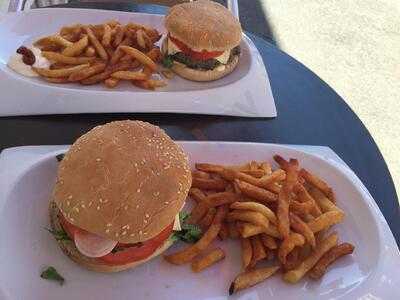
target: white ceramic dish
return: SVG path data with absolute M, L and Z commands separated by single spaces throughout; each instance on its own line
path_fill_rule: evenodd
M 324 157 L 297 150 L 292 147 L 269 144 L 207 142 L 181 142 L 193 162 L 199 161 L 233 164 L 255 159 L 260 160 L 271 159 L 273 154 L 279 153 L 285 157 L 297 157 L 302 165 L 328 181 L 337 194 L 338 203 L 347 213 L 345 221 L 336 227 L 342 241 L 349 241 L 357 246 L 354 254 L 341 260 L 321 281 L 315 282 L 304 280 L 295 285 L 288 285 L 276 276 L 254 287 L 228 298 L 227 291 L 231 281 L 239 270 L 240 246 L 235 242 L 221 244 L 228 252 L 226 260 L 199 274 L 193 274 L 187 266 L 178 267 L 170 265 L 158 258 L 136 269 L 116 274 L 100 274 L 87 271 L 71 261 L 62 253 L 53 237 L 42 228 L 49 224 L 47 208 L 48 201 L 55 179 L 55 175 L 58 164 L 55 155 L 65 151 L 65 146 L 22 147 L 5 150 L 0 154 L 0 229 L 0 299 L 67 299 L 205 299 L 209 300 L 238 299 L 369 299 L 400 299 L 400 280 L 398 272 L 400 266 L 399 251 L 387 224 L 371 196 L 356 176 L 333 156 L 319 151 Z M 55 283 L 39 279 L 40 270 L 47 265 L 54 265 L 66 279 L 66 283 L 62 288 Z
M 154 91 L 148 91 L 137 88 L 128 83 L 124 83 L 112 90 L 106 88 L 101 84 L 90 86 L 84 86 L 77 84 L 52 84 L 38 78 L 29 78 L 21 76 L 6 66 L 8 59 L 21 44 L 30 45 L 39 37 L 56 33 L 62 26 L 75 23 L 101 23 L 110 19 L 118 19 L 121 23 L 134 22 L 150 25 L 165 33 L 163 25 L 163 15 L 158 15 L 87 9 L 37 9 L 26 12 L 12 13 L 0 16 L 0 89 L 3 93 L 0 105 L 0 115 L 25 115 L 48 114 L 122 112 L 162 112 L 228 115 L 251 117 L 276 117 L 276 110 L 267 73 L 261 57 L 256 47 L 248 37 L 244 36 L 241 46 L 242 52 L 240 61 L 234 72 L 219 80 L 206 83 L 198 83 L 185 80 L 176 76 L 169 82 L 167 87 Z

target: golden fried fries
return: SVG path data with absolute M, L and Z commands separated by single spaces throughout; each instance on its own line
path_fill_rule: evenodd
M 203 257 L 193 262 L 192 261 L 191 268 L 193 272 L 200 272 L 206 268 L 207 268 L 218 262 L 225 258 L 225 254 L 223 250 L 221 248 L 218 248 L 214 249 L 209 253 Z
M 49 70 L 50 69 L 32 67 L 33 70 L 40 75 L 44 77 L 53 78 L 67 77 L 73 73 L 83 69 L 89 66 L 89 64 L 80 64 L 82 65 L 77 65 L 72 67 L 59 69 Z
M 278 246 L 274 238 L 269 235 L 265 233 L 261 233 L 260 236 L 262 242 L 265 247 L 271 250 L 277 249 L 278 247 Z
M 249 267 L 252 268 L 256 266 L 257 262 L 267 257 L 267 254 L 261 241 L 259 235 L 257 235 L 252 237 L 251 236 L 250 240 L 252 248 L 252 258 Z
M 145 74 L 141 72 L 131 71 L 118 71 L 111 74 L 111 77 L 118 79 L 127 80 L 144 80 L 147 78 Z
M 144 65 L 149 67 L 150 69 L 154 71 L 157 69 L 157 65 L 155 64 L 153 60 L 150 59 L 147 55 L 136 49 L 128 46 L 120 46 L 120 49 L 126 53 L 130 55 L 135 59 L 136 59 Z
M 319 189 L 334 203 L 336 203 L 335 196 L 332 189 L 331 189 L 327 183 L 315 175 L 311 173 L 304 169 L 300 169 L 300 176 L 301 176 L 309 183 Z
M 290 233 L 289 236 L 284 239 L 280 246 L 278 250 L 278 258 L 282 264 L 286 264 L 286 256 L 297 246 L 302 246 L 305 242 L 305 240 L 303 236 L 299 234 L 295 233 Z
M 272 193 L 267 190 L 263 189 L 251 184 L 244 181 L 241 181 L 236 179 L 235 182 L 243 194 L 258 201 L 262 203 L 267 203 L 277 201 L 277 195 Z
M 296 215 L 292 213 L 290 213 L 290 220 L 291 226 L 293 230 L 303 235 L 309 244 L 314 248 L 315 248 L 316 244 L 315 237 L 313 232 L 307 224 L 300 218 Z
M 239 274 L 232 283 L 229 289 L 229 294 L 231 295 L 236 292 L 240 290 L 248 288 L 257 284 L 265 280 L 273 275 L 279 270 L 279 266 L 276 266 L 272 267 L 266 267 L 255 269 Z
M 240 221 L 247 222 L 252 224 L 257 225 L 265 229 L 266 228 L 268 227 L 269 223 L 268 219 L 265 216 L 258 212 L 252 211 L 239 210 L 235 210 L 229 213 L 228 212 L 227 219 L 229 221 Z
M 224 191 L 227 185 L 227 183 L 225 180 L 219 179 L 210 179 L 196 178 L 196 177 L 192 179 L 192 187 L 194 187 L 207 190 Z
M 246 210 L 255 211 L 260 213 L 267 217 L 269 221 L 273 223 L 273 224 L 277 224 L 277 219 L 275 214 L 271 209 L 264 205 L 256 202 L 235 202 L 230 205 L 231 210 L 232 209 L 241 210 Z
M 104 24 L 104 30 L 103 37 L 101 42 L 104 47 L 109 47 L 111 42 L 111 35 L 112 33 L 111 28 L 109 24 Z
M 246 269 L 250 264 L 253 254 L 252 250 L 252 246 L 249 238 L 241 238 L 240 241 L 241 239 L 242 258 L 242 265 L 243 269 Z
M 120 81 L 119 79 L 113 78 L 108 78 L 104 80 L 104 83 L 106 87 L 111 88 L 115 88 L 118 84 Z
M 344 213 L 340 211 L 331 211 L 323 214 L 317 218 L 307 223 L 307 224 L 311 230 L 315 233 L 328 228 L 333 225 L 339 223 L 343 220 L 344 216 Z
M 42 51 L 42 55 L 49 60 L 55 62 L 63 63 L 64 64 L 77 65 L 94 62 L 95 58 L 96 57 L 74 57 L 66 56 L 62 54 L 56 52 L 46 51 Z
M 71 83 L 72 82 L 80 81 L 89 77 L 93 75 L 97 74 L 101 72 L 106 68 L 106 64 L 104 63 L 100 63 L 100 62 L 74 72 L 69 75 L 68 79 Z
M 87 36 L 86 35 L 83 37 L 78 41 L 72 44 L 64 49 L 61 54 L 65 56 L 77 56 L 81 54 L 88 45 L 89 41 Z
M 101 58 L 105 61 L 109 60 L 108 59 L 108 57 L 107 53 L 102 45 L 94 34 L 90 27 L 86 26 L 83 27 L 88 36 L 88 37 L 92 44 L 95 49 L 100 57 Z

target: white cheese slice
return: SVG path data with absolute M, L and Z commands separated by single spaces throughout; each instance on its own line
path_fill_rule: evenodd
M 178 213 L 175 217 L 173 228 L 174 231 L 181 231 L 182 229 L 180 223 L 179 215 Z
M 168 37 L 167 41 L 168 53 L 170 55 L 172 55 L 181 51 L 177 45 L 170 39 Z M 219 56 L 215 57 L 216 60 L 223 64 L 225 64 L 228 62 L 230 55 L 230 50 L 226 50 Z

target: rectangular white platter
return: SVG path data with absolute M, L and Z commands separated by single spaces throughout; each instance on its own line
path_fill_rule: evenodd
M 57 299 L 61 300 L 100 299 L 126 300 L 137 299 L 203 299 L 212 300 L 235 299 L 245 300 L 274 299 L 360 299 L 365 300 L 400 299 L 400 279 L 398 272 L 400 265 L 399 251 L 385 219 L 367 190 L 353 172 L 332 155 L 313 147 L 311 152 L 306 148 L 268 144 L 212 142 L 179 142 L 188 154 L 192 165 L 196 162 L 210 162 L 226 164 L 237 164 L 251 160 L 271 160 L 276 152 L 287 158 L 291 157 L 299 159 L 301 165 L 325 179 L 336 192 L 338 204 L 346 213 L 345 221 L 335 227 L 340 236 L 340 240 L 353 243 L 356 247 L 353 255 L 342 259 L 319 281 L 315 282 L 305 279 L 294 285 L 284 283 L 279 274 L 258 285 L 228 297 L 228 286 L 240 269 L 240 247 L 237 241 L 219 243 L 227 252 L 226 260 L 198 274 L 192 273 L 189 266 L 172 266 L 159 257 L 135 269 L 115 274 L 101 274 L 88 271 L 75 264 L 62 253 L 53 237 L 43 228 L 49 225 L 48 203 L 55 180 L 58 163 L 55 156 L 66 151 L 67 146 L 42 146 L 11 148 L 0 153 L 0 229 L 0 300 L 33 299 Z M 64 286 L 39 278 L 40 271 L 47 265 L 53 265 L 67 280 Z M 183 245 L 174 245 L 168 252 L 172 252 Z
M 170 80 L 167 87 L 153 91 L 140 89 L 127 82 L 123 83 L 114 89 L 107 89 L 101 84 L 90 86 L 85 86 L 77 84 L 52 84 L 38 78 L 30 78 L 19 75 L 7 67 L 7 61 L 20 45 L 30 45 L 40 37 L 56 33 L 64 26 L 76 23 L 91 24 L 101 23 L 114 18 L 124 24 L 128 22 L 135 22 L 155 27 L 162 33 L 166 33 L 163 23 L 163 16 L 159 15 L 102 10 L 86 9 L 78 9 L 50 8 L 30 10 L 26 12 L 12 13 L 0 15 L 0 89 L 2 93 L 0 104 L 0 116 L 84 113 L 148 112 L 206 114 L 251 117 L 273 117 L 277 115 L 274 101 L 268 77 L 264 64 L 259 52 L 251 40 L 245 34 L 240 46 L 242 51 L 239 63 L 234 72 L 223 78 L 212 82 L 194 82 L 183 79 L 177 76 Z

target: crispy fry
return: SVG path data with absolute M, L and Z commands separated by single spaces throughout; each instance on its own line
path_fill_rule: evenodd
M 241 241 L 242 257 L 242 265 L 243 269 L 246 269 L 249 265 L 251 261 L 253 255 L 252 252 L 252 246 L 249 238 L 241 238 L 240 241 Z
M 74 57 L 66 56 L 62 54 L 56 52 L 46 51 L 42 51 L 42 55 L 49 60 L 56 62 L 59 62 L 65 64 L 76 65 L 88 63 L 92 62 L 96 59 L 93 57 Z
M 245 195 L 249 197 L 257 200 L 263 203 L 267 203 L 277 201 L 277 195 L 270 192 L 264 189 L 260 188 L 256 186 L 243 181 L 237 180 L 236 178 L 235 182 L 238 186 L 241 192 Z
M 204 193 L 204 192 L 197 188 L 190 188 L 189 192 L 189 196 L 198 203 L 203 201 L 206 196 Z
M 208 211 L 209 208 L 207 204 L 203 201 L 201 202 L 200 202 L 192 209 L 191 214 L 187 221 L 190 224 L 196 224 L 205 216 Z
M 179 265 L 187 263 L 193 260 L 193 258 L 197 256 L 200 252 L 206 249 L 217 236 L 221 228 L 223 219 L 224 219 L 227 212 L 227 208 L 223 206 L 217 208 L 217 212 L 211 225 L 199 241 L 192 245 L 180 251 L 173 254 L 164 256 L 167 261 L 173 264 Z
M 90 57 L 94 57 L 96 55 L 96 51 L 95 50 L 92 46 L 88 46 L 86 49 L 84 54 L 86 55 L 84 56 Z
M 240 235 L 235 222 L 228 222 L 227 224 L 229 233 L 229 237 L 233 239 L 235 239 L 239 237 L 239 235 Z
M 273 250 L 278 248 L 278 246 L 274 238 L 270 236 L 265 233 L 261 233 L 260 236 L 262 242 L 265 247 L 269 249 Z
M 90 41 L 98 54 L 103 60 L 107 61 L 108 57 L 107 53 L 102 45 L 94 34 L 90 27 L 86 26 L 84 26 L 84 29 L 87 34 Z
M 146 79 L 146 75 L 145 74 L 141 72 L 131 71 L 118 71 L 111 74 L 111 77 L 119 79 L 128 80 L 142 80 Z
M 60 35 L 73 34 L 80 34 L 82 30 L 82 25 L 80 24 L 74 24 L 70 26 L 65 26 L 60 29 Z
M 115 72 L 120 71 L 126 70 L 130 68 L 131 64 L 130 62 L 121 62 L 117 64 L 112 66 L 107 66 L 105 70 L 102 72 L 85 79 L 79 82 L 85 85 L 89 85 L 98 83 L 107 79 L 111 76 L 111 74 Z
M 286 256 L 297 246 L 301 246 L 305 243 L 305 239 L 304 238 L 301 234 L 295 233 L 290 233 L 288 237 L 284 239 L 280 246 L 278 250 L 278 258 L 282 264 L 286 264 Z
M 290 223 L 293 230 L 303 235 L 309 244 L 314 248 L 315 248 L 316 244 L 315 237 L 313 232 L 307 224 L 308 223 L 303 222 L 299 217 L 292 213 L 290 213 Z
M 227 204 L 230 204 L 239 200 L 239 196 L 237 194 L 230 192 L 218 192 L 220 193 L 215 193 L 206 197 L 204 201 L 208 207 L 215 207 Z
M 287 255 L 285 264 L 283 266 L 286 272 L 287 271 L 291 270 L 297 267 L 300 263 L 301 262 L 300 257 L 300 248 L 298 247 L 296 247 Z
M 101 42 L 104 47 L 109 47 L 111 42 L 111 28 L 109 24 L 103 24 L 104 28 L 104 30 L 103 37 Z
M 216 248 L 212 250 L 208 254 L 199 259 L 192 262 L 191 267 L 193 272 L 200 272 L 206 268 L 210 267 L 211 266 L 221 260 L 225 258 L 225 254 L 223 250 L 220 248 Z
M 267 228 L 249 223 L 243 222 L 238 222 L 237 225 L 238 225 L 238 229 L 240 233 L 243 238 L 247 238 L 261 233 L 265 233 L 268 235 L 272 236 L 272 237 L 281 239 L 282 238 L 279 232 L 276 227 L 272 224 L 270 224 Z
M 289 211 L 290 195 L 287 189 L 288 188 L 282 188 L 279 194 L 279 198 L 278 202 L 277 213 L 276 211 L 278 221 L 277 226 L 279 231 L 283 238 L 287 238 L 288 237 L 290 232 Z
M 96 63 L 91 66 L 78 70 L 70 74 L 70 77 L 69 75 L 68 80 L 72 82 L 79 81 L 80 81 L 89 77 L 93 75 L 97 74 L 101 72 L 106 68 L 106 64 L 104 63 Z
M 284 170 L 280 169 L 273 171 L 271 174 L 267 175 L 264 176 L 259 179 L 257 186 L 266 188 L 267 187 L 268 187 L 273 183 L 280 181 L 285 180 L 286 176 L 286 172 Z
M 270 175 L 272 173 L 272 169 L 270 164 L 267 162 L 262 162 L 260 165 L 260 169 L 262 169 L 265 173 L 266 175 Z
M 264 215 L 270 221 L 274 224 L 277 224 L 277 219 L 275 213 L 265 205 L 255 202 L 235 202 L 230 205 L 230 209 L 247 210 L 256 211 Z
M 193 178 L 192 181 L 192 187 L 196 187 L 201 189 L 212 190 L 220 191 L 224 191 L 226 186 L 227 186 L 227 182 L 225 180 L 219 179 L 221 180 L 209 179 L 197 178 Z
M 294 192 L 296 193 L 298 201 L 303 202 L 307 202 L 311 201 L 313 204 L 313 209 L 311 210 L 311 214 L 315 217 L 317 217 L 321 215 L 322 214 L 321 210 L 319 206 L 315 200 L 308 192 L 304 187 L 304 186 L 300 184 L 296 184 L 294 187 Z
M 146 54 L 150 59 L 156 63 L 160 62 L 162 57 L 162 55 L 160 49 L 158 47 L 154 47 L 148 52 Z
M 208 228 L 211 224 L 215 216 L 216 212 L 216 208 L 212 207 L 213 208 L 210 208 L 206 214 L 198 223 L 198 224 L 203 230 Z
M 32 67 L 33 70 L 40 75 L 44 77 L 53 78 L 55 78 L 66 77 L 75 72 L 83 69 L 89 66 L 89 64 L 81 64 L 83 65 L 78 65 L 71 67 L 62 69 L 48 70 L 50 69 Z
M 267 257 L 267 254 L 260 239 L 259 235 L 258 235 L 250 237 L 250 240 L 252 248 L 252 253 L 253 253 L 251 262 L 250 263 L 249 267 L 252 268 L 256 266 L 257 262 Z
M 335 204 L 336 202 L 335 197 L 333 191 L 326 182 L 321 179 L 315 175 L 309 172 L 303 168 L 303 169 L 300 170 L 300 176 L 301 176 L 309 183 L 322 191 L 328 198 L 330 200 Z
M 192 171 L 192 177 L 196 177 L 205 179 L 209 179 L 211 178 L 209 173 L 197 170 L 193 170 L 195 171 Z
M 136 36 L 137 42 L 140 47 L 140 48 L 145 49 L 146 49 L 146 42 L 144 36 L 144 31 L 141 29 L 140 29 L 136 31 Z
M 287 272 L 283 275 L 283 279 L 287 282 L 291 283 L 295 283 L 299 281 L 309 270 L 313 268 L 320 258 L 328 251 L 337 244 L 338 238 L 337 234 L 334 233 L 329 236 L 320 242 L 308 258 L 305 259 L 299 266 L 292 270 Z
M 113 43 L 114 48 L 117 48 L 121 43 L 124 38 L 125 33 L 126 29 L 126 27 L 125 26 L 117 25 L 115 28 L 115 34 L 114 39 L 112 45 Z
M 221 226 L 221 228 L 218 234 L 218 235 L 221 241 L 222 240 L 226 240 L 229 236 L 229 230 L 226 222 L 223 222 Z
M 50 35 L 52 36 L 47 36 L 40 39 L 35 42 L 34 41 L 34 46 L 41 48 L 41 46 L 49 45 L 50 44 L 55 44 L 64 47 L 70 47 L 73 43 L 67 40 L 61 36 L 59 35 Z
M 64 77 L 53 78 L 49 77 L 44 77 L 45 80 L 52 83 L 62 84 L 65 83 L 69 83 L 68 78 Z
M 224 166 L 220 165 L 211 164 L 207 163 L 197 163 L 196 162 L 195 167 L 197 170 L 209 173 L 219 173 L 223 172 L 224 168 Z M 233 178 L 229 179 L 232 180 Z
M 297 214 L 302 215 L 309 214 L 314 208 L 315 207 L 313 202 L 310 201 L 306 202 L 301 202 L 294 200 L 293 200 L 290 202 L 289 209 Z
M 88 45 L 89 40 L 87 35 L 86 35 L 81 38 L 81 39 L 74 43 L 71 43 L 71 45 L 67 47 L 63 50 L 61 54 L 65 56 L 77 56 L 81 54 Z
M 279 266 L 274 266 L 272 267 L 266 267 L 255 269 L 239 274 L 232 283 L 229 289 L 229 294 L 231 295 L 236 292 L 243 289 L 253 286 L 265 280 L 274 274 L 279 270 Z
M 309 192 L 311 195 L 315 200 L 318 205 L 324 213 L 330 211 L 339 211 L 344 212 L 339 208 L 330 200 L 326 197 L 326 195 L 317 188 L 310 186 L 309 188 Z
M 118 84 L 120 80 L 115 78 L 108 78 L 104 80 L 104 83 L 107 88 L 115 88 Z
M 142 64 L 147 66 L 154 71 L 158 68 L 157 67 L 153 60 L 152 60 L 145 54 L 134 48 L 127 46 L 120 46 L 121 50 L 130 55 L 135 59 L 136 59 L 142 63 Z
M 229 221 L 242 221 L 246 222 L 263 227 L 264 229 L 268 227 L 269 223 L 268 219 L 265 216 L 258 212 L 253 211 L 237 210 L 236 210 L 229 213 L 228 212 L 227 219 Z
M 344 217 L 344 213 L 339 211 L 331 211 L 323 214 L 317 218 L 307 223 L 310 229 L 315 233 L 327 228 L 342 221 Z
M 343 243 L 341 244 L 336 246 L 332 248 L 321 257 L 321 258 L 309 273 L 309 277 L 316 280 L 317 279 L 321 278 L 325 273 L 329 265 L 333 263 L 339 258 L 346 255 L 351 254 L 352 254 L 354 250 L 354 246 L 351 244 L 347 243 Z

